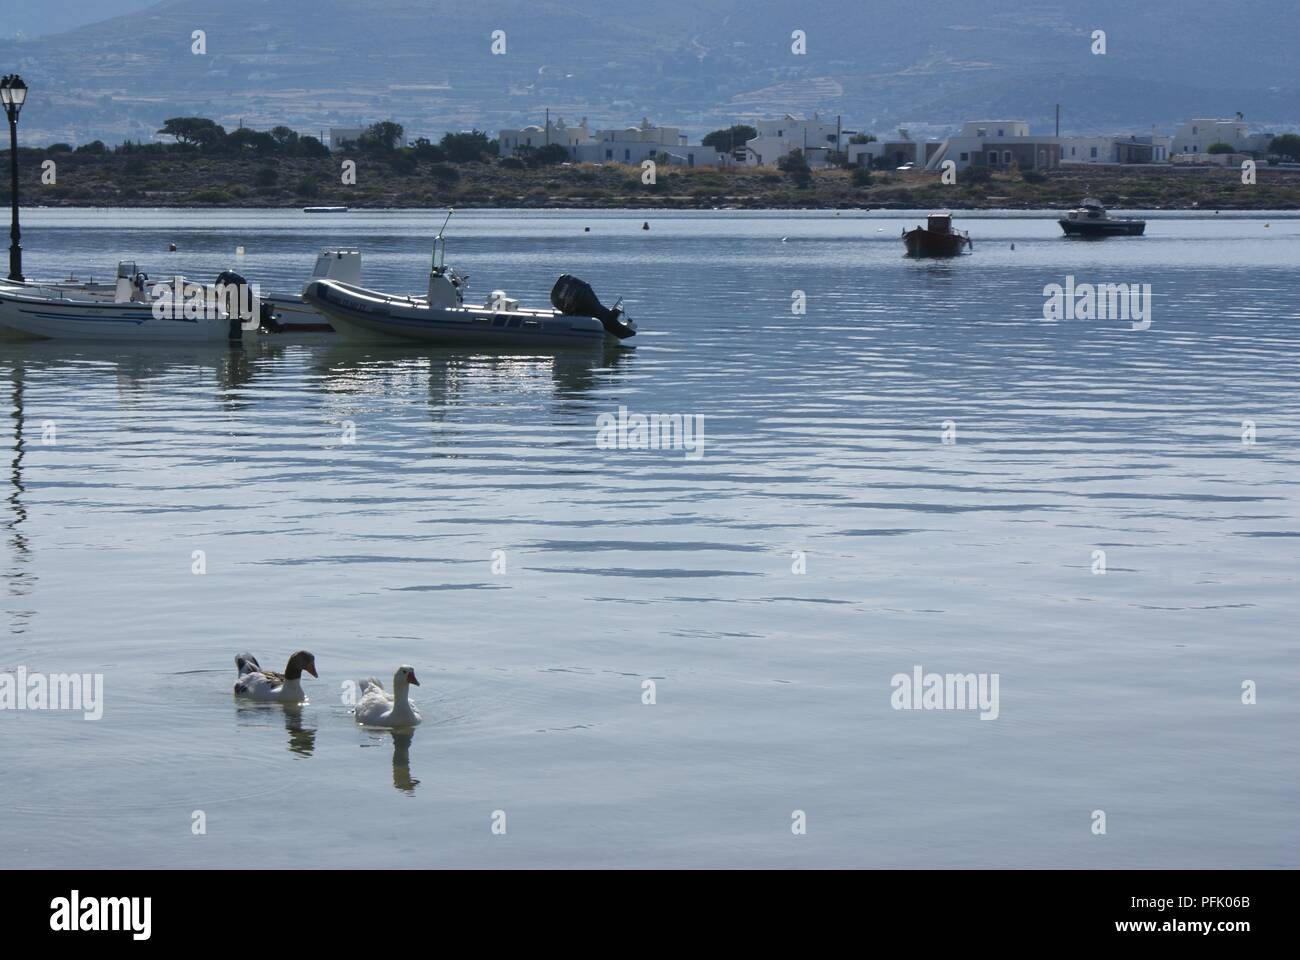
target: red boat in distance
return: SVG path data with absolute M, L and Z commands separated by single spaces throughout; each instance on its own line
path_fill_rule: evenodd
M 903 231 L 902 236 L 909 257 L 947 257 L 960 255 L 967 246 L 973 251 L 973 245 L 968 234 L 952 230 L 952 214 L 947 212 L 937 212 L 929 215 L 926 226 Z

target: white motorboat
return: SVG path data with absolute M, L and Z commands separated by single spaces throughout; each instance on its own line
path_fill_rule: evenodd
M 631 349 L 637 328 L 618 303 L 612 308 L 603 307 L 588 284 L 570 275 L 561 276 L 550 293 L 553 309 L 525 309 L 499 289 L 492 292 L 481 306 L 465 304 L 465 291 L 469 277 L 445 265 L 446 242 L 442 232 L 435 238 L 427 296 L 393 295 L 335 279 L 312 279 L 303 290 L 303 299 L 323 314 L 335 330 L 345 339 L 370 341 L 383 340 L 414 341 L 452 345 L 497 346 L 545 349 L 568 346 L 615 345 Z
M 182 277 L 154 284 L 128 260 L 118 264 L 117 280 L 111 289 L 102 284 L 76 282 L 44 284 L 25 282 L 0 286 L 0 326 L 9 333 L 32 338 L 150 342 L 207 342 L 239 340 L 249 331 L 257 331 L 260 315 L 248 295 L 249 286 L 239 275 L 225 271 L 212 286 L 185 282 Z
M 1065 212 L 1058 221 L 1066 237 L 1098 238 L 1112 236 L 1140 236 L 1144 234 L 1146 224 L 1145 220 L 1126 218 L 1112 218 L 1098 200 L 1091 198 L 1085 198 L 1079 207 Z
M 269 313 L 262 326 L 270 332 L 281 333 L 325 332 L 331 329 L 328 319 L 300 294 L 267 294 L 262 297 L 263 303 L 269 306 Z M 361 285 L 361 252 L 355 249 L 324 249 L 318 254 L 311 279 L 329 279 L 356 286 Z

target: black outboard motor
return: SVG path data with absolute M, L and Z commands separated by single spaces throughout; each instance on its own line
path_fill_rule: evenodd
M 233 271 L 225 270 L 218 275 L 214 285 L 219 289 L 234 289 L 234 302 L 237 308 L 231 311 L 228 338 L 233 341 L 242 339 L 242 324 L 245 319 L 250 319 L 241 316 L 245 302 L 245 292 L 249 286 L 247 280 L 241 275 Z
M 621 340 L 635 335 L 635 328 L 621 319 L 623 311 L 617 307 L 611 309 L 602 305 L 589 284 L 574 276 L 566 274 L 559 277 L 550 294 L 550 299 L 553 306 L 564 315 L 596 317 L 607 332 Z

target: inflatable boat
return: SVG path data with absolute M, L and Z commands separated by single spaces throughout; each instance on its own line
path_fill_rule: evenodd
M 435 238 L 427 295 L 419 296 L 389 294 L 338 280 L 314 279 L 305 286 L 301 299 L 324 316 L 342 338 L 361 341 L 416 341 L 444 345 L 496 346 L 548 349 L 569 346 L 612 345 L 632 349 L 637 327 L 618 303 L 606 308 L 589 285 L 574 276 L 562 275 L 551 290 L 552 309 L 525 309 L 499 289 L 492 291 L 481 306 L 464 302 L 468 278 L 445 264 L 445 240 L 441 233 Z

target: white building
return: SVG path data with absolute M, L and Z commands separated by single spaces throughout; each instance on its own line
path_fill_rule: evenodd
M 575 127 L 568 126 L 561 116 L 553 121 L 547 121 L 546 126 L 532 125 L 517 129 L 501 129 L 498 138 L 500 156 L 514 156 L 521 147 L 535 149 L 551 144 L 559 144 L 572 152 L 573 148 L 595 142 L 589 130 L 587 118 L 583 117 L 580 124 Z
M 746 164 L 753 166 L 773 166 L 795 150 L 802 150 L 810 167 L 826 166 L 830 152 L 839 150 L 842 133 L 838 121 L 824 121 L 815 112 L 810 119 L 798 118 L 788 114 L 779 119 L 761 120 L 756 123 L 757 136 L 745 143 Z
M 884 138 L 861 144 L 848 143 L 845 148 L 848 164 L 858 166 L 870 166 L 878 163 L 888 168 L 898 168 L 910 163 L 917 168 L 924 167 L 932 155 L 942 146 L 942 142 L 934 139 L 913 140 L 907 128 L 899 128 L 895 139 Z
M 667 156 L 669 163 L 690 166 L 716 166 L 725 162 L 726 158 L 713 148 L 689 143 L 688 137 L 675 127 L 660 127 L 643 118 L 640 124 L 623 128 L 601 129 L 592 136 L 585 116 L 577 127 L 569 127 L 561 117 L 544 127 L 535 125 L 515 130 L 501 130 L 498 137 L 499 151 L 502 156 L 516 155 L 520 150 L 536 149 L 549 144 L 557 144 L 565 148 L 573 162 L 640 164 L 645 160 Z
M 1264 152 L 1274 136 L 1270 133 L 1251 134 L 1240 113 L 1235 119 L 1193 119 L 1180 126 L 1174 134 L 1171 150 L 1173 154 L 1205 154 L 1213 143 L 1225 143 L 1232 147 L 1234 153 Z
M 991 120 L 966 122 L 957 135 L 950 137 L 931 153 L 926 163 L 926 170 L 939 170 L 945 161 L 952 160 L 959 171 L 972 167 L 981 167 L 991 169 L 1006 169 L 1014 164 L 1020 169 L 1049 169 L 1058 165 L 1060 160 L 1060 145 L 1056 137 L 1030 135 L 1028 122 L 1019 120 Z
M 656 126 L 643 117 L 641 124 L 622 128 L 598 130 L 594 142 L 577 146 L 572 152 L 574 159 L 580 162 L 618 163 L 637 165 L 648 159 L 655 160 L 666 156 L 668 164 L 688 166 L 721 166 L 728 162 L 727 156 L 712 147 L 689 143 L 689 138 L 676 127 Z
M 1168 163 L 1171 137 L 1153 134 L 1146 135 L 1073 136 L 1060 138 L 1061 164 L 1096 163 Z

